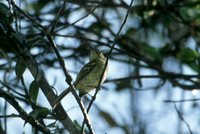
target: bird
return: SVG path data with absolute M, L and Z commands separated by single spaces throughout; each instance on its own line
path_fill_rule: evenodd
M 77 76 L 74 83 L 73 84 L 75 88 L 75 89 L 79 90 L 79 97 L 81 97 L 83 96 L 92 90 L 95 89 L 104 82 L 107 76 L 108 72 L 108 66 L 106 62 L 106 58 L 103 53 L 95 50 L 91 50 L 90 53 L 90 58 L 89 62 L 82 67 Z M 53 104 L 53 108 L 54 110 L 61 101 L 70 91 L 70 87 L 66 89 L 55 99 L 55 100 Z M 101 83 L 100 81 L 101 79 Z

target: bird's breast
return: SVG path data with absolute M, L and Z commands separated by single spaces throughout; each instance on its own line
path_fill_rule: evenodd
M 97 64 L 97 66 L 85 77 L 80 81 L 79 82 L 76 86 L 76 88 L 77 88 L 82 91 L 87 92 L 88 92 L 96 88 L 97 88 L 98 85 L 103 71 L 104 70 L 104 66 L 101 65 L 103 64 Z M 107 70 L 106 70 L 103 78 L 102 79 L 101 85 L 102 84 L 106 77 L 105 75 L 107 74 Z

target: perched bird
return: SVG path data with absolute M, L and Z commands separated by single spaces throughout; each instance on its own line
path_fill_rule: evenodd
M 100 84 L 102 84 L 105 80 L 107 76 L 107 69 L 108 71 L 107 66 L 105 70 L 106 58 L 101 52 L 100 52 L 93 50 L 91 50 L 90 57 L 90 61 L 85 65 L 82 68 L 78 74 L 74 83 L 74 87 L 79 90 L 79 97 L 81 97 L 89 92 L 94 89 L 97 88 L 100 81 L 102 75 L 103 75 L 102 80 Z M 54 110 L 60 102 L 70 91 L 70 87 L 65 90 L 58 96 L 54 102 L 53 107 Z

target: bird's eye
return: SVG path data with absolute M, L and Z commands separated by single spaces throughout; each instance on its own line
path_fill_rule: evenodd
M 99 56 L 101 53 L 100 52 L 96 52 L 97 55 Z

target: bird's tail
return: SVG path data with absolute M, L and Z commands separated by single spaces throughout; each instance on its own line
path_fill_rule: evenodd
M 70 87 L 69 87 L 61 93 L 55 100 L 53 104 L 53 110 L 56 108 L 61 101 L 70 91 Z

